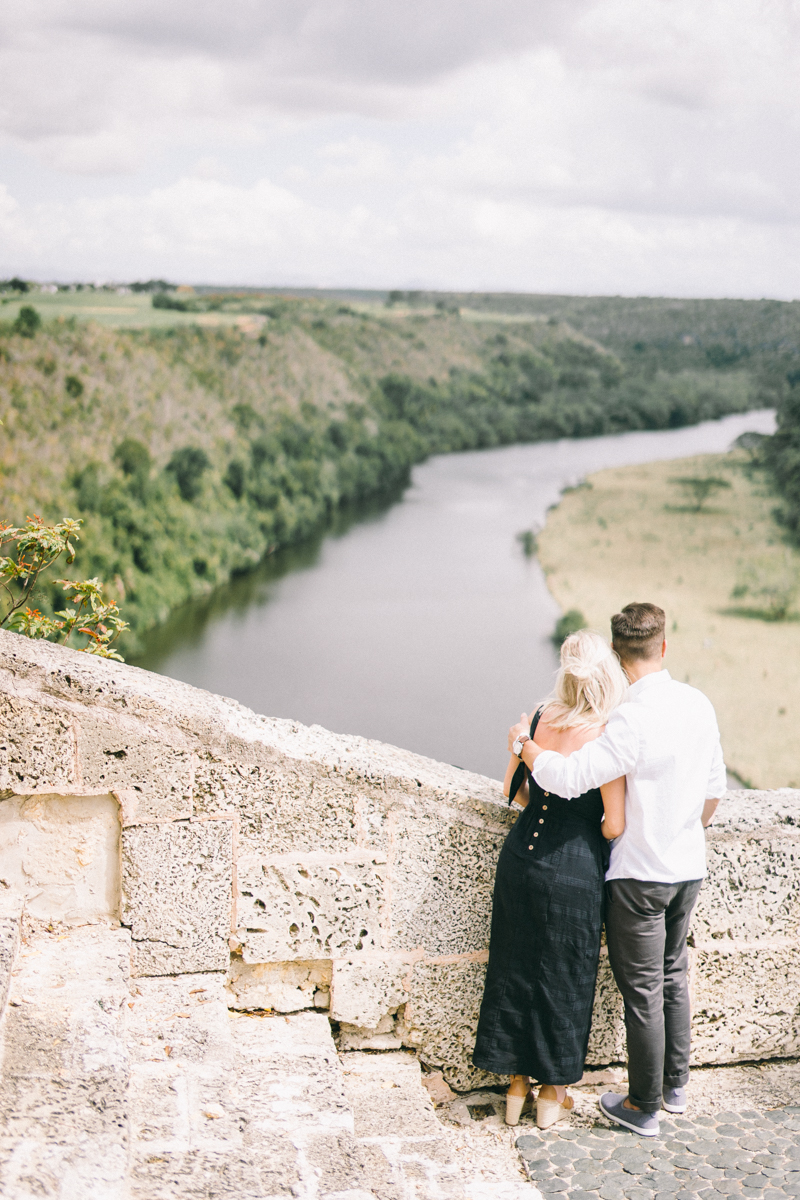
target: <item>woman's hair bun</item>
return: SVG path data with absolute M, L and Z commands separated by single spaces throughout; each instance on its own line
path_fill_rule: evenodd
M 548 718 L 555 724 L 563 728 L 571 726 L 591 724 L 604 724 L 611 712 L 624 699 L 627 683 L 618 659 L 604 637 L 589 630 L 582 630 L 567 637 L 561 647 L 561 667 L 556 680 L 556 698 L 548 704 Z

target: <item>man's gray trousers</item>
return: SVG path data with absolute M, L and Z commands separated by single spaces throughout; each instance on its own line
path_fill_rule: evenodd
M 690 1006 L 687 973 L 688 963 L 687 937 L 691 915 L 703 881 L 696 880 L 672 884 L 615 878 L 607 883 L 606 931 L 610 964 L 625 1005 L 630 1102 L 645 1112 L 657 1112 L 661 1106 L 663 1086 L 684 1087 L 689 1077 L 690 1033 Z

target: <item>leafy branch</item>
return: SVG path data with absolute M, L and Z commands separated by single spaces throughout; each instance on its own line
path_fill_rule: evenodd
M 16 555 L 0 556 L 0 603 L 5 610 L 0 617 L 0 625 L 32 638 L 54 640 L 66 645 L 74 632 L 87 637 L 87 644 L 78 648 L 91 654 L 123 661 L 113 644 L 129 624 L 120 618 L 117 604 L 103 595 L 103 585 L 97 578 L 81 581 L 58 579 L 54 581 L 67 593 L 71 593 L 75 605 L 56 612 L 52 618 L 29 604 L 42 573 L 50 568 L 64 554 L 66 565 L 71 565 L 75 557 L 74 542 L 78 541 L 81 521 L 68 518 L 53 526 L 46 526 L 40 516 L 34 514 L 21 528 L 0 523 L 0 549 L 11 543 L 16 545 Z

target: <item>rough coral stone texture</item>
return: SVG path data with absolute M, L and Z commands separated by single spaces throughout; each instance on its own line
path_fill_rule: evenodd
M 413 965 L 407 958 L 381 958 L 355 955 L 344 959 L 334 961 L 332 971 L 330 1014 L 332 1018 L 362 1028 L 375 1029 L 386 1015 L 395 1012 L 409 997 L 406 982 Z
M 800 829 L 790 824 L 775 824 L 767 819 L 760 829 L 748 832 L 723 828 L 713 831 L 708 842 L 708 876 L 701 891 L 692 923 L 692 933 L 696 940 L 724 939 L 741 939 L 750 941 L 800 935 Z
M 266 854 L 303 853 L 324 850 L 330 853 L 346 852 L 357 844 L 357 790 L 343 778 L 326 770 L 320 765 L 281 757 L 263 747 L 242 747 L 244 761 L 238 762 L 201 756 L 196 766 L 195 783 L 195 810 L 199 815 L 234 811 L 238 813 L 240 843 L 244 851 Z
M 44 703 L 35 703 L 7 694 L 0 694 L 0 790 L 9 790 L 18 793 L 69 790 L 75 785 L 77 777 L 74 733 L 69 715 L 50 708 Z
M 122 835 L 122 922 L 130 927 L 133 941 L 133 975 L 166 975 L 200 971 L 227 970 L 229 960 L 232 864 L 232 821 L 221 819 L 213 820 L 144 825 L 125 828 Z
M 493 1086 L 502 1083 L 505 1078 L 479 1069 L 471 1062 L 486 969 L 485 956 L 433 963 L 421 962 L 414 967 L 410 982 L 410 998 L 405 1008 L 404 1025 L 400 1032 L 404 1044 L 417 1050 L 420 1058 L 426 1065 L 442 1069 L 445 1079 L 454 1090 L 463 1091 L 482 1086 Z
M 392 947 L 398 949 L 424 949 L 428 955 L 456 954 L 484 949 L 488 945 L 491 903 L 497 859 L 512 819 L 500 807 L 487 818 L 480 814 L 444 806 L 431 810 L 429 803 L 400 806 L 394 815 L 392 912 Z
M 295 959 L 314 959 L 339 957 L 356 951 L 379 948 L 382 942 L 381 924 L 386 901 L 387 864 L 379 855 L 357 855 L 330 860 L 309 855 L 301 859 L 265 862 L 257 856 L 240 854 L 237 868 L 239 892 L 237 907 L 237 934 L 245 962 L 277 962 Z
M 586 1061 L 590 1064 L 605 1064 L 626 1061 L 622 998 L 616 986 L 605 949 L 601 953 L 595 994 L 591 1029 Z
M 184 818 L 192 815 L 192 754 L 185 746 L 173 744 L 174 734 L 162 728 L 151 728 L 139 722 L 124 721 L 118 716 L 111 718 L 89 713 L 81 717 L 78 728 L 78 757 L 82 786 L 89 789 L 112 791 L 123 789 L 131 793 L 133 802 L 126 814 L 126 823 Z
M 226 984 L 229 1008 L 236 1010 L 272 1010 L 282 1013 L 298 1012 L 305 1009 L 322 1008 L 327 1005 L 333 964 L 327 960 L 247 964 L 239 956 L 232 956 Z
M 775 1057 L 790 1057 L 800 1053 L 800 958 L 795 940 L 783 939 L 770 944 L 758 943 L 748 946 L 726 946 L 724 942 L 708 945 L 694 950 L 691 974 L 693 1009 L 693 1059 L 696 1063 L 750 1061 Z

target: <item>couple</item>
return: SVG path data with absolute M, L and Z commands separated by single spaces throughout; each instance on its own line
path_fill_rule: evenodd
M 685 1112 L 690 1048 L 687 931 L 706 870 L 704 832 L 727 785 L 714 707 L 700 691 L 672 679 L 662 665 L 666 649 L 664 611 L 653 604 L 635 602 L 611 619 L 613 650 L 601 636 L 582 630 L 564 641 L 554 697 L 509 731 L 510 760 L 503 791 L 523 808 L 502 849 L 496 873 L 488 968 L 473 1060 L 480 1069 L 511 1076 L 505 1119 L 515 1125 L 530 1094 L 530 1077 L 540 1082 L 535 1115 L 541 1129 L 568 1115 L 574 1104 L 565 1089 L 582 1076 L 589 1035 L 603 920 L 611 966 L 625 1005 L 629 1083 L 628 1096 L 608 1093 L 600 1098 L 601 1111 L 611 1120 L 646 1137 L 659 1134 L 659 1111 Z

